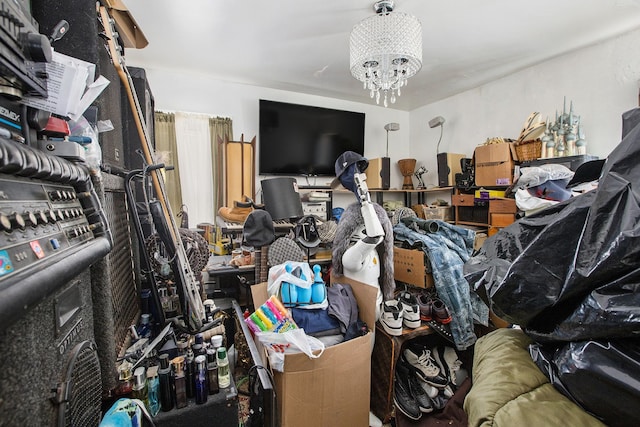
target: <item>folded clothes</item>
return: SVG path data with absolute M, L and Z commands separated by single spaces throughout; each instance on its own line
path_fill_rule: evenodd
M 333 335 L 341 333 L 340 327 L 340 323 L 336 318 L 329 315 L 327 309 L 309 309 L 291 308 L 292 316 L 298 327 L 303 329 L 309 335 L 318 337 L 319 336 Z

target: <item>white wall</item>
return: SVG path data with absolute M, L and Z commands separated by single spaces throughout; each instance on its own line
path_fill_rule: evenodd
M 383 108 L 373 104 L 364 104 L 259 87 L 216 80 L 204 75 L 187 74 L 183 71 L 147 67 L 143 64 L 134 64 L 146 69 L 157 110 L 169 112 L 178 111 L 207 114 L 215 116 L 232 117 L 233 123 L 234 139 L 239 140 L 244 133 L 244 140 L 249 140 L 258 134 L 259 108 L 259 99 L 265 99 L 359 112 L 365 112 L 365 157 L 372 158 L 385 156 L 386 148 L 386 132 L 383 125 L 390 122 L 400 123 L 400 130 L 389 133 L 389 153 L 392 160 L 409 157 L 409 112 Z M 397 187 L 402 185 L 401 175 L 396 165 L 393 169 L 391 185 Z M 355 200 L 355 196 L 341 195 L 337 197 L 337 204 L 343 206 Z M 309 185 L 328 185 L 332 178 L 309 179 Z M 188 207 L 190 197 L 197 197 L 191 189 L 183 189 L 183 198 Z M 212 213 L 211 218 L 189 218 L 193 224 L 200 222 L 214 222 L 216 214 Z M 296 177 L 300 185 L 308 185 L 305 177 Z M 255 188 L 260 191 L 260 185 L 258 181 Z M 261 142 L 257 138 L 257 150 Z M 266 177 L 257 177 L 259 181 Z M 204 191 L 201 186 L 197 191 Z
M 585 131 L 588 153 L 604 159 L 621 140 L 621 113 L 638 106 L 638 82 L 640 78 L 640 59 L 637 54 L 640 48 L 640 31 L 633 31 L 617 38 L 555 58 L 469 91 L 412 111 L 410 116 L 411 130 L 410 155 L 423 161 L 429 171 L 425 178 L 427 184 L 437 184 L 436 145 L 440 133 L 440 129 L 430 129 L 427 124 L 430 119 L 439 115 L 445 117 L 444 134 L 439 151 L 472 155 L 474 148 L 490 137 L 517 138 L 524 122 L 531 112 L 536 111 L 553 121 L 557 110 L 562 113 L 563 99 L 566 95 L 567 113 L 571 99 Z
M 563 108 L 563 97 L 573 102 L 575 113 L 581 116 L 586 136 L 588 153 L 604 158 L 621 139 L 621 113 L 638 106 L 638 82 L 640 78 L 640 29 L 611 40 L 558 57 L 453 97 L 407 112 L 365 104 L 221 81 L 204 75 L 187 74 L 183 71 L 147 67 L 143 64 L 129 64 L 146 68 L 157 109 L 163 111 L 182 111 L 232 117 L 234 126 L 234 138 L 239 139 L 242 133 L 247 141 L 258 133 L 258 99 L 265 99 L 362 112 L 366 113 L 365 136 L 365 156 L 370 158 L 384 156 L 386 148 L 385 123 L 398 122 L 401 130 L 389 134 L 389 153 L 392 164 L 391 187 L 401 187 L 402 178 L 396 163 L 400 159 L 409 157 L 418 159 L 418 165 L 425 165 L 429 172 L 424 176 L 426 184 L 437 185 L 435 152 L 440 130 L 428 128 L 428 121 L 439 114 L 446 119 L 440 152 L 452 152 L 472 155 L 474 148 L 490 137 L 517 138 L 523 123 L 531 112 L 538 111 L 553 121 L 556 111 Z M 342 206 L 354 200 L 342 194 L 336 202 Z M 194 222 L 214 222 L 213 212 L 211 218 L 193 218 Z M 325 184 L 330 179 L 318 179 L 315 184 Z M 303 178 L 297 178 L 301 185 L 307 184 Z

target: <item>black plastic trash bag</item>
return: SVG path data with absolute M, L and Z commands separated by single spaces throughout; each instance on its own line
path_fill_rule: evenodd
M 565 343 L 558 349 L 531 343 L 529 350 L 533 360 L 559 391 L 606 424 L 612 427 L 640 426 L 640 412 L 637 408 L 640 404 L 640 342 L 637 338 L 612 341 L 586 341 Z
M 622 338 L 637 335 L 640 329 L 640 126 L 634 126 L 607 158 L 597 189 L 553 206 L 529 217 L 523 218 L 488 239 L 480 250 L 464 266 L 465 277 L 476 290 L 485 290 L 492 309 L 499 317 L 519 325 L 536 341 L 575 341 Z M 638 121 L 640 108 L 624 114 L 625 121 Z

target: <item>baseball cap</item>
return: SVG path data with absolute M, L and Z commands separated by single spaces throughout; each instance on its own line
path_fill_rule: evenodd
M 356 166 L 359 172 L 364 172 L 368 166 L 368 160 L 360 154 L 352 151 L 347 151 L 342 153 L 335 162 L 335 169 L 336 177 L 331 184 L 331 188 L 336 188 L 342 183 L 346 188 L 352 191 L 356 191 L 353 187 L 353 176 L 355 173 Z

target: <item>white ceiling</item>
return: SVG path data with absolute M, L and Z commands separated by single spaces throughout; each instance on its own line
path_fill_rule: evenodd
M 149 42 L 145 49 L 127 49 L 127 64 L 144 67 L 181 69 L 194 73 L 206 73 L 218 79 L 367 103 L 375 102 L 349 72 L 349 36 L 353 26 L 361 20 L 374 14 L 372 0 L 188 0 L 124 0 Z M 411 79 L 393 108 L 410 110 L 470 89 L 545 60 L 640 27 L 640 0 L 395 0 L 395 10 L 413 14 L 421 21 L 423 29 L 423 65 L 421 71 Z

